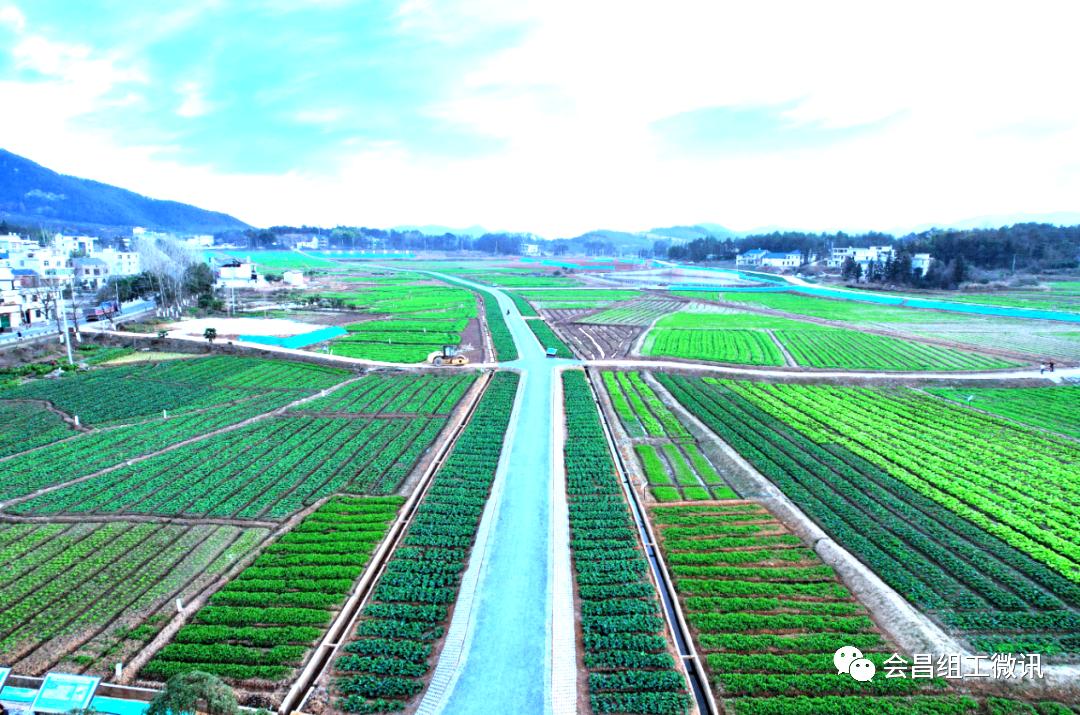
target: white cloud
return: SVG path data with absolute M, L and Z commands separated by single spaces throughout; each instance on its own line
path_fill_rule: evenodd
M 26 23 L 25 17 L 19 8 L 13 4 L 0 7 L 0 26 L 7 26 L 19 34 L 24 31 Z
M 190 81 L 182 84 L 176 89 L 181 101 L 176 110 L 178 116 L 186 118 L 195 118 L 207 115 L 212 109 L 212 105 L 206 100 L 201 83 Z
M 453 43 L 499 26 L 531 28 L 518 46 L 496 53 L 432 98 L 427 115 L 500 141 L 501 150 L 465 159 L 412 154 L 402 142 L 369 140 L 344 144 L 344 167 L 332 174 L 291 172 L 276 177 L 225 173 L 177 162 L 177 146 L 128 146 L 124 138 L 81 121 L 85 115 L 132 97 L 129 85 L 146 79 L 114 56 L 28 37 L 14 49 L 18 65 L 47 76 L 45 83 L 0 82 L 0 94 L 17 106 L 41 107 L 41 112 L 0 113 L 0 134 L 9 148 L 60 170 L 236 214 L 253 223 L 474 224 L 563 236 L 598 227 L 627 229 L 714 220 L 737 229 L 782 225 L 813 230 L 893 228 L 993 214 L 1075 210 L 1080 190 L 1080 96 L 1072 92 L 1073 38 L 1080 8 L 1071 2 L 909 2 L 891 9 L 865 2 L 681 2 L 658 4 L 553 0 L 544 3 L 473 0 L 432 3 L 415 0 L 400 8 L 397 31 L 417 42 Z M 792 121 L 841 129 L 891 119 L 834 144 L 724 156 L 669 153 L 651 126 L 662 118 L 713 107 L 755 108 L 780 106 Z M 329 102 L 294 113 L 297 122 L 333 124 L 345 110 Z M 207 111 L 201 83 L 179 88 L 180 111 L 191 117 Z

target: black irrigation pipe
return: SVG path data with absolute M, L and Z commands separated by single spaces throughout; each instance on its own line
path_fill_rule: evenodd
M 714 715 L 719 712 L 707 684 L 700 661 L 684 628 L 684 621 L 677 615 L 673 601 L 675 591 L 660 560 L 640 503 L 631 483 L 621 454 L 617 448 L 609 421 L 592 383 L 590 369 L 586 366 L 587 381 L 599 414 L 609 449 L 615 459 L 621 484 L 629 502 L 630 509 L 646 552 L 650 568 L 656 581 L 663 608 L 681 660 L 688 677 L 692 692 L 700 712 Z

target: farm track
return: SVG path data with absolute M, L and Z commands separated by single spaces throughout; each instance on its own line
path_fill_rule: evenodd
M 783 357 L 785 362 L 785 366 L 790 367 L 797 367 L 798 364 L 788 349 L 775 333 L 773 329 L 766 329 L 763 331 L 767 333 L 780 352 Z

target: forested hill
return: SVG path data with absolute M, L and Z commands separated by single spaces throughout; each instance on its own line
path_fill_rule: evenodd
M 40 224 L 54 225 L 127 227 L 140 226 L 152 229 L 199 233 L 211 233 L 248 228 L 247 224 L 229 215 L 173 201 L 157 200 L 123 189 L 94 181 L 59 174 L 22 157 L 0 149 L 0 217 L 10 222 L 33 226 Z

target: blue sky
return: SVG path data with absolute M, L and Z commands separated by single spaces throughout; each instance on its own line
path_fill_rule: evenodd
M 252 223 L 481 225 L 558 236 L 600 227 L 626 229 L 709 221 L 743 229 L 779 225 L 817 230 L 896 229 L 986 215 L 1017 217 L 1080 209 L 1080 108 L 1073 92 L 1071 29 L 1080 18 L 1074 3 L 905 3 L 894 8 L 858 2 L 652 3 L 489 0 L 189 0 L 167 11 L 133 0 L 0 0 L 0 97 L 0 145 L 58 170 L 232 213 Z

